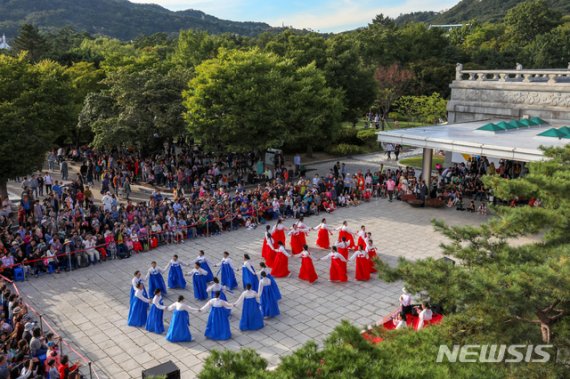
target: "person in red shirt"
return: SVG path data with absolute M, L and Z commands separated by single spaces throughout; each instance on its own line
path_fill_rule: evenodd
M 71 366 L 69 366 L 69 358 L 67 355 L 63 355 L 60 362 L 58 369 L 60 377 L 60 379 L 78 379 L 80 376 L 78 370 L 80 366 L 80 362 L 77 362 Z

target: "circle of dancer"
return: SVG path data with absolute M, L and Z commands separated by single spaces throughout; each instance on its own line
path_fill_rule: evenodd
M 238 326 L 241 331 L 258 330 L 264 327 L 266 320 L 280 315 L 279 303 L 282 297 L 276 278 L 287 278 L 293 275 L 289 269 L 289 258 L 300 259 L 301 263 L 297 278 L 313 285 L 319 277 L 315 268 L 314 259 L 331 262 L 328 271 L 329 282 L 348 282 L 348 265 L 354 263 L 354 281 L 368 281 L 375 272 L 376 249 L 373 244 L 372 237 L 363 224 L 357 232 L 353 232 L 345 221 L 337 228 L 330 227 L 324 217 L 319 225 L 311 228 L 301 218 L 287 228 L 280 218 L 273 227 L 267 224 L 263 239 L 261 255 L 263 260 L 257 270 L 249 254 L 244 254 L 241 267 L 236 267 L 228 251 L 223 252 L 223 256 L 217 264 L 211 264 L 202 249 L 192 262 L 183 262 L 175 254 L 164 268 L 159 267 L 156 261 L 152 261 L 145 275 L 140 271 L 135 272 L 131 282 L 128 326 L 144 328 L 149 332 L 166 335 L 166 339 L 171 342 L 191 342 L 193 338 L 190 329 L 190 314 L 202 312 L 209 312 L 204 333 L 205 337 L 212 340 L 227 340 L 231 338 L 230 322 L 233 308 L 242 308 Z M 200 307 L 189 306 L 185 295 L 178 295 L 172 304 L 165 305 L 164 298 L 171 289 L 186 290 L 188 280 L 192 282 L 192 295 L 195 300 L 204 304 Z M 238 283 L 235 272 L 241 272 L 242 291 L 234 302 L 229 302 L 228 297 L 236 294 Z M 308 234 L 316 232 L 315 248 L 311 253 L 307 243 Z M 165 312 L 172 312 L 168 328 L 164 324 Z M 325 254 L 317 259 L 316 252 L 325 250 Z

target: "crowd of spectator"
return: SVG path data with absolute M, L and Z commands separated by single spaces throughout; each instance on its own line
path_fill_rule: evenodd
M 38 378 L 61 379 L 74 379 L 80 377 L 79 371 L 80 363 L 71 363 L 68 356 L 61 353 L 61 340 L 52 333 L 44 333 L 37 320 L 19 296 L 8 288 L 4 282 L 0 280 L 0 298 L 2 309 L 0 316 L 0 379 L 25 379 Z

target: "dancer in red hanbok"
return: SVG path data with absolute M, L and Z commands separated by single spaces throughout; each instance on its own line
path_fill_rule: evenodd
M 347 278 L 346 265 L 346 260 L 341 254 L 337 252 L 336 247 L 333 246 L 331 252 L 319 260 L 324 260 L 331 259 L 330 270 L 330 281 L 335 282 L 345 282 L 349 279 Z
M 360 229 L 357 233 L 358 238 L 357 243 L 358 248 L 362 248 L 364 251 L 366 248 L 366 242 L 367 236 L 366 229 L 364 225 L 362 225 Z
M 285 233 L 288 229 L 282 224 L 282 220 L 280 219 L 279 218 L 276 224 L 273 228 L 272 230 L 273 246 L 276 250 L 279 246 L 278 242 L 282 242 L 285 247 L 286 242 L 286 238 Z
M 288 259 L 291 255 L 287 251 L 284 246 L 283 242 L 279 241 L 279 248 L 275 250 L 276 254 L 275 260 L 274 260 L 271 272 L 272 276 L 277 278 L 288 277 L 290 273 L 288 265 Z
M 339 242 L 343 240 L 343 236 L 346 240 L 349 244 L 349 248 L 354 249 L 355 247 L 354 239 L 353 237 L 354 233 L 349 230 L 347 221 L 344 221 L 342 225 L 339 228 L 335 229 L 339 231 L 338 240 Z
M 368 238 L 367 240 L 366 251 L 367 252 L 370 263 L 370 271 L 371 273 L 375 273 L 378 271 L 375 267 L 375 260 L 377 257 L 377 252 L 375 247 L 374 247 L 372 239 Z M 369 235 L 371 234 L 370 232 Z
M 308 246 L 305 245 L 303 250 L 300 255 L 302 261 L 298 277 L 302 280 L 308 281 L 309 283 L 313 283 L 319 278 L 314 267 L 313 260 L 308 250 Z
M 264 237 L 263 245 L 262 250 L 262 256 L 265 260 L 265 262 L 268 267 L 272 267 L 275 256 L 274 245 L 274 241 L 270 231 L 271 228 L 270 225 L 266 225 L 266 231 Z
M 303 244 L 301 236 L 305 235 L 303 231 L 299 230 L 296 224 L 292 224 L 292 229 L 287 233 L 290 237 L 291 254 L 295 255 L 300 254 L 303 249 L 304 244 Z
M 306 239 L 306 235 L 309 233 L 310 229 L 305 223 L 304 225 L 304 217 L 300 217 L 299 220 L 293 225 L 296 225 L 298 230 L 302 232 L 299 237 L 299 238 L 301 242 L 301 247 L 302 247 L 307 244 Z
M 360 246 L 358 250 L 350 257 L 350 261 L 355 261 L 355 279 L 358 281 L 368 281 L 370 278 L 370 261 L 366 252 Z
M 320 224 L 314 228 L 313 229 L 317 231 L 318 231 L 316 243 L 317 246 L 323 249 L 330 249 L 330 240 L 329 235 L 333 234 L 330 227 L 326 224 L 326 220 L 327 219 L 323 218 Z

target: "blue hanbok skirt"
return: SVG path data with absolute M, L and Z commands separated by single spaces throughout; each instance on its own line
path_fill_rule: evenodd
M 148 307 L 149 304 L 136 297 L 135 296 L 129 310 L 128 321 L 128 326 L 139 327 L 144 327 L 147 321 L 147 317 Z
M 189 328 L 189 315 L 187 311 L 183 310 L 175 310 L 172 317 L 168 331 L 166 335 L 166 339 L 171 342 L 188 342 L 192 341 L 192 337 Z
M 267 274 L 266 278 L 270 279 L 271 283 L 271 289 L 274 293 L 276 300 L 281 300 L 282 298 L 281 294 L 276 281 L 272 275 L 268 273 Z
M 186 281 L 184 278 L 183 272 L 181 266 L 171 266 L 169 270 L 168 277 L 168 287 L 173 289 L 176 288 L 185 289 L 186 285 Z
M 246 298 L 243 303 L 242 310 L 242 314 L 239 326 L 241 331 L 252 330 L 258 330 L 264 327 L 263 314 L 261 310 L 260 305 L 256 298 Z
M 223 263 L 221 266 L 221 283 L 231 290 L 235 289 L 237 286 L 237 282 L 234 271 L 233 270 L 229 263 Z
M 206 281 L 207 283 L 212 282 L 214 277 L 213 273 L 211 269 L 206 261 L 202 261 L 201 263 L 200 261 L 200 267 L 206 271 L 207 271 L 208 275 L 206 277 Z
M 194 295 L 195 299 L 200 300 L 207 300 L 208 298 L 206 279 L 206 276 L 194 272 L 193 277 L 193 285 Z
M 161 334 L 165 331 L 163 320 L 163 310 L 156 307 L 156 305 L 152 304 L 148 316 L 145 329 L 150 332 Z
M 222 307 L 212 307 L 210 311 L 206 328 L 205 332 L 205 336 L 210 339 L 215 340 L 227 340 L 231 338 L 231 333 L 229 319 L 227 309 Z
M 161 273 L 156 273 L 158 274 L 150 274 L 149 277 L 149 291 L 152 297 L 153 295 L 154 297 L 154 292 L 156 289 L 160 289 L 163 296 L 167 294 L 167 291 L 165 283 L 163 277 Z
M 256 291 L 257 293 L 259 285 L 259 281 L 257 275 L 250 272 L 246 267 L 242 267 L 242 276 L 243 288 L 246 289 L 246 284 L 251 284 L 252 290 Z
M 275 297 L 274 291 L 269 288 L 266 289 L 264 288 L 261 295 L 260 301 L 262 310 L 264 317 L 274 317 L 280 314 L 280 311 L 278 305 L 278 301 Z

